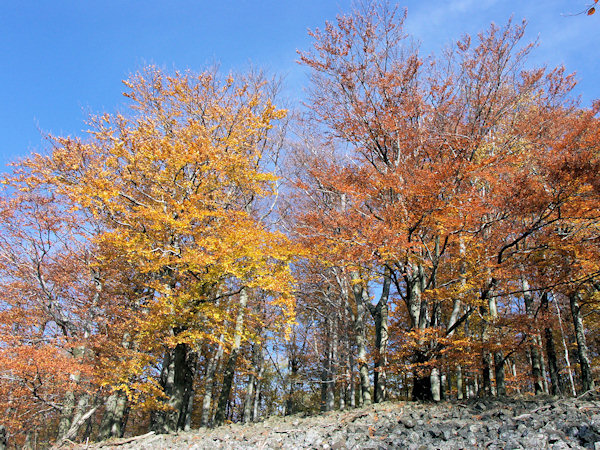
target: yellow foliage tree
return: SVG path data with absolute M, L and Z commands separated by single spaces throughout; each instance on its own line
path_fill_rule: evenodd
M 155 68 L 150 68 L 126 82 L 129 91 L 125 94 L 133 103 L 134 115 L 102 115 L 91 119 L 90 140 L 53 137 L 54 149 L 50 156 L 36 156 L 26 163 L 33 175 L 31 183 L 44 183 L 71 200 L 74 207 L 102 221 L 106 229 L 97 236 L 100 265 L 132 272 L 142 285 L 135 286 L 141 300 L 134 345 L 154 354 L 162 353 L 164 357 L 159 381 L 166 403 L 150 399 L 155 407 L 164 410 L 154 415 L 154 427 L 162 432 L 184 427 L 189 417 L 198 345 L 232 333 L 232 320 L 225 320 L 225 304 L 238 298 L 243 290 L 267 291 L 272 305 L 285 316 L 278 323 L 286 325 L 294 321 L 289 266 L 291 247 L 284 235 L 270 229 L 263 219 L 259 200 L 274 195 L 276 178 L 265 154 L 270 149 L 274 124 L 285 117 L 287 111 L 275 108 L 267 85 L 261 77 L 220 78 L 216 72 L 168 75 Z M 127 364 L 139 371 L 139 365 Z

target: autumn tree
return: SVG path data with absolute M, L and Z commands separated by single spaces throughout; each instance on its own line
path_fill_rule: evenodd
M 414 341 L 414 399 L 440 398 L 438 356 L 459 327 L 476 312 L 479 316 L 484 392 L 505 394 L 505 361 L 514 351 L 510 344 L 503 350 L 503 336 L 514 336 L 501 317 L 510 310 L 511 298 L 524 254 L 529 254 L 529 241 L 561 220 L 560 211 L 577 204 L 573 190 L 539 192 L 547 173 L 541 163 L 562 158 L 566 144 L 570 155 L 579 151 L 581 138 L 569 134 L 564 124 L 587 114 L 568 98 L 574 82 L 561 68 L 550 70 L 526 67 L 532 45 L 521 45 L 525 25 L 492 26 L 474 40 L 467 36 L 441 56 L 424 59 L 402 30 L 404 16 L 386 3 L 369 3 L 313 32 L 314 50 L 300 53 L 301 62 L 311 70 L 310 120 L 329 142 L 350 146 L 341 158 L 315 162 L 309 170 L 314 180 L 311 198 L 324 193 L 336 198 L 337 205 L 320 214 L 315 208 L 300 221 L 303 234 L 309 227 L 331 256 L 331 248 L 340 249 L 339 260 L 354 265 L 353 286 L 357 298 L 364 296 L 372 267 L 390 279 L 396 294 L 404 299 L 403 313 L 409 318 L 407 336 Z M 561 175 L 562 184 L 574 173 Z
M 247 298 L 255 291 L 264 291 L 270 296 L 272 307 L 282 312 L 282 327 L 293 318 L 293 310 L 288 294 L 291 281 L 289 273 L 290 248 L 283 234 L 269 230 L 252 204 L 272 194 L 276 179 L 261 162 L 269 150 L 269 129 L 286 114 L 274 106 L 262 81 L 249 78 L 220 77 L 214 72 L 169 75 L 150 67 L 145 73 L 134 76 L 126 83 L 134 114 L 96 117 L 92 121 L 89 141 L 58 137 L 53 140 L 54 149 L 50 157 L 37 156 L 26 162 L 37 182 L 46 184 L 103 223 L 107 229 L 94 238 L 95 244 L 109 250 L 103 254 L 102 265 L 127 267 L 141 283 L 137 288 L 143 295 L 143 308 L 136 325 L 136 344 L 157 357 L 162 352 L 158 385 L 165 402 L 154 396 L 149 405 L 155 409 L 152 427 L 160 432 L 184 428 L 190 417 L 198 357 L 198 344 L 215 341 L 223 333 L 233 371 L 240 339 L 247 339 L 241 319 L 247 314 Z M 224 311 L 238 316 L 236 320 L 225 320 Z M 222 396 L 228 396 L 226 377 Z

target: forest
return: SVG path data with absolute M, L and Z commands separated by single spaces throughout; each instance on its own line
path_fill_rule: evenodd
M 299 63 L 310 73 L 305 100 L 283 98 L 280 79 L 257 70 L 226 75 L 213 68 L 200 73 L 172 72 L 150 66 L 124 82 L 128 111 L 91 116 L 85 137 L 47 136 L 47 149 L 16 162 L 0 181 L 0 427 L 10 445 L 34 447 L 155 432 L 165 433 L 232 422 L 256 422 L 270 416 L 347 409 L 389 400 L 454 401 L 487 396 L 535 395 L 576 396 L 595 389 L 600 353 L 600 100 L 584 106 L 572 93 L 577 81 L 564 67 L 535 67 L 529 62 L 536 45 L 524 42 L 525 23 L 494 24 L 476 36 L 464 36 L 437 55 L 424 55 L 402 26 L 407 13 L 386 3 L 370 2 L 311 32 L 312 48 L 298 52 Z

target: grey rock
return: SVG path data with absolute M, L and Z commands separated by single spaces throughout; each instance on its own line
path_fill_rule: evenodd
M 399 423 L 401 423 L 405 427 L 409 429 L 414 428 L 416 425 L 416 421 L 411 418 L 407 418 L 409 417 L 405 418 L 402 418 Z

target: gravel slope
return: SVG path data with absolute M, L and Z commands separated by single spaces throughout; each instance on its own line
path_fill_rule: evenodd
M 124 439 L 94 444 L 87 448 L 142 449 L 399 449 L 455 449 L 488 448 L 492 449 L 585 448 L 600 449 L 600 397 L 589 395 L 579 399 L 523 398 L 502 400 L 480 400 L 458 403 L 422 404 L 407 402 L 387 402 L 370 407 L 303 418 L 299 416 L 273 417 L 261 423 L 250 425 L 229 425 L 213 429 L 202 429 L 170 435 L 146 435 L 129 440 Z

